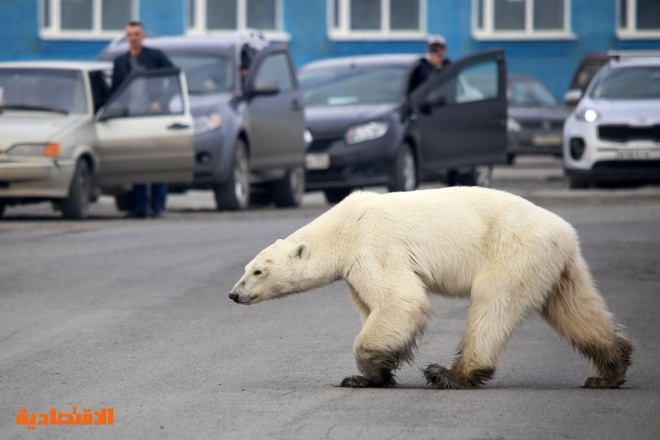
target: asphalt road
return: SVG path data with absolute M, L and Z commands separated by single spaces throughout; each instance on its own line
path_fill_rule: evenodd
M 89 222 L 64 222 L 42 205 L 9 209 L 0 226 L 0 438 L 44 439 L 77 438 L 125 439 L 198 438 L 239 439 L 565 439 L 658 439 L 660 435 L 660 319 L 660 188 L 582 192 L 566 192 L 555 161 L 528 161 L 496 172 L 496 186 L 524 195 L 572 222 L 580 232 L 583 249 L 598 285 L 616 319 L 627 328 L 637 348 L 627 383 L 619 390 L 587 390 L 580 387 L 593 368 L 538 318 L 531 319 L 513 338 L 503 356 L 494 380 L 479 391 L 442 391 L 427 389 L 419 369 L 431 362 L 450 364 L 464 327 L 468 302 L 432 297 L 435 314 L 414 362 L 398 371 L 399 388 L 355 390 L 337 387 L 345 376 L 357 373 L 350 347 L 360 327 L 360 318 L 342 283 L 280 300 L 247 307 L 234 304 L 226 296 L 248 261 L 265 246 L 299 228 L 327 208 L 318 194 L 307 195 L 303 210 L 257 210 L 236 214 L 214 212 L 209 194 L 201 193 L 173 197 L 167 217 L 152 221 L 122 220 L 108 199 L 96 205 Z M 34 431 L 15 423 L 21 407 L 33 415 L 50 412 L 71 413 L 73 408 L 114 409 L 113 426 L 38 425 Z

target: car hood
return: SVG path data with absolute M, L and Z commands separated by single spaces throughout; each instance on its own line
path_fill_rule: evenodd
M 375 105 L 337 106 L 311 107 L 306 107 L 305 112 L 305 117 L 307 126 L 315 136 L 319 136 L 342 135 L 349 126 L 359 123 L 381 118 L 393 111 L 398 107 L 396 104 L 379 104 Z
M 35 112 L 22 112 L 4 111 L 0 116 L 0 152 L 4 152 L 11 146 L 21 143 L 45 143 L 50 141 L 64 131 L 80 123 L 89 117 L 85 115 L 66 115 Z
M 549 107 L 522 107 L 508 106 L 508 113 L 509 117 L 522 121 L 529 120 L 539 120 L 562 121 L 570 114 L 571 110 L 563 106 Z
M 229 103 L 232 95 L 228 94 L 215 94 L 211 95 L 190 95 L 190 103 L 191 115 L 196 116 L 210 113 L 214 110 L 218 109 L 218 107 L 224 107 L 230 104 Z
M 616 100 L 618 101 L 600 100 L 595 101 L 586 99 L 581 102 L 576 111 L 582 111 L 588 109 L 593 109 L 600 113 L 602 118 L 600 122 L 617 122 L 646 125 L 649 124 L 656 124 L 660 123 L 660 100 L 642 101 L 638 100 L 632 101 Z

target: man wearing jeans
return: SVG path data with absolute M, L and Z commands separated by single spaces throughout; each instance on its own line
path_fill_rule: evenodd
M 128 76 L 131 72 L 162 68 L 173 67 L 172 63 L 162 51 L 142 46 L 145 36 L 142 24 L 137 21 L 130 21 L 125 28 L 125 37 L 129 47 L 128 51 L 114 60 L 111 93 L 115 91 Z M 166 183 L 152 183 L 149 188 L 146 184 L 138 184 L 134 185 L 130 194 L 130 211 L 128 216 L 134 218 L 145 218 L 149 216 L 158 217 L 162 216 L 166 206 L 168 188 Z M 163 110 L 159 102 L 150 102 L 146 90 L 141 93 L 137 89 L 137 95 L 134 99 L 147 105 L 147 113 L 159 113 Z

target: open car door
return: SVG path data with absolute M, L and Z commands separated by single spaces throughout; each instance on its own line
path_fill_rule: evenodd
M 505 162 L 507 141 L 506 122 L 507 118 L 506 75 L 504 52 L 500 50 L 491 50 L 468 56 L 448 65 L 413 92 L 410 98 L 414 113 L 413 124 L 419 138 L 421 162 L 427 173 L 433 174 L 434 170 L 452 168 L 481 166 Z
M 193 123 L 189 108 L 187 89 L 184 74 L 177 68 L 133 72 L 102 107 L 98 111 L 95 124 L 98 143 L 96 147 L 99 160 L 98 185 L 104 187 L 127 184 L 157 182 L 176 183 L 192 181 L 194 168 Z

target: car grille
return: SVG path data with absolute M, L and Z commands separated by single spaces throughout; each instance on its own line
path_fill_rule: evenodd
M 563 129 L 564 121 L 519 121 L 520 125 L 527 129 L 533 129 L 554 130 L 559 130 Z
M 656 142 L 660 142 L 660 125 L 646 126 L 641 127 L 637 126 L 621 125 L 602 125 L 598 127 L 598 135 L 600 139 L 605 140 L 619 142 L 624 142 L 632 140 L 651 140 Z
M 326 170 L 308 170 L 306 173 L 306 180 L 308 183 L 327 182 L 333 182 L 345 180 L 344 179 L 343 173 L 341 168 L 331 168 Z

